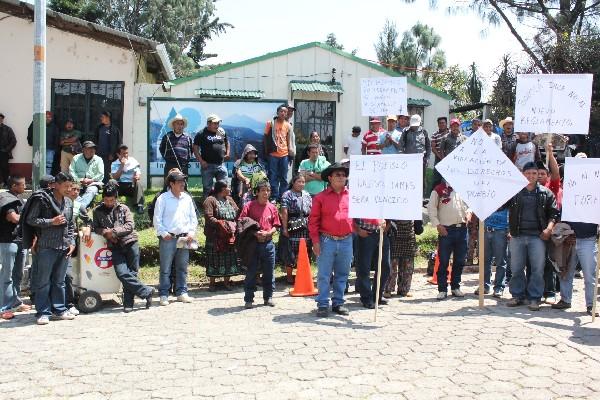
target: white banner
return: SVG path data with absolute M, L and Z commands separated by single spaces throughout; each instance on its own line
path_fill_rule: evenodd
M 526 74 L 517 76 L 514 132 L 554 133 L 565 134 L 588 134 L 591 102 L 593 74 Z
M 473 212 L 482 220 L 486 218 L 527 185 L 527 180 L 523 175 L 486 133 L 481 128 L 460 145 L 440 162 L 435 167 L 447 182 L 453 187 Z
M 362 116 L 377 116 L 392 115 L 407 114 L 407 81 L 406 77 L 387 77 L 383 78 L 361 78 L 361 106 Z
M 417 220 L 422 220 L 423 168 L 423 154 L 394 154 L 392 155 L 351 155 L 350 161 L 349 191 L 350 195 L 349 216 L 354 218 Z
M 562 206 L 562 221 L 593 223 L 600 224 L 600 159 L 588 158 L 590 159 L 570 158 L 565 158 L 564 180 Z

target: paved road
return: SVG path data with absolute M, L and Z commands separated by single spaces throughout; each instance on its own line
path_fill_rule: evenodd
M 475 296 L 441 302 L 434 301 L 435 289 L 425 284 L 423 276 L 415 275 L 415 298 L 394 300 L 380 310 L 377 323 L 372 323 L 373 311 L 359 308 L 356 294 L 349 297 L 350 316 L 316 320 L 313 300 L 291 298 L 279 287 L 275 308 L 261 307 L 243 311 L 241 290 L 224 294 L 210 294 L 204 290 L 193 292 L 195 303 L 187 305 L 177 303 L 124 315 L 116 305 L 96 314 L 79 316 L 75 321 L 54 322 L 44 327 L 35 326 L 31 315 L 18 316 L 14 321 L 0 322 L 0 399 L 96 399 L 306 399 L 519 399 L 600 398 L 600 319 L 594 323 L 583 313 L 582 282 L 577 280 L 576 309 L 569 312 L 550 310 L 547 306 L 534 315 L 525 308 L 513 310 L 489 298 L 486 309 L 478 310 Z M 465 291 L 472 291 L 477 275 L 467 274 Z

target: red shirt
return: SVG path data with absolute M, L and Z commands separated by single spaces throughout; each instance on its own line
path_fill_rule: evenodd
M 262 206 L 257 200 L 253 200 L 244 206 L 239 217 L 240 218 L 248 217 L 255 221 L 259 224 L 261 230 L 266 231 L 270 231 L 273 227 L 277 227 L 281 226 L 278 212 L 275 206 L 269 202 Z
M 381 154 L 381 151 L 378 146 L 379 140 L 379 133 L 373 132 L 371 129 L 364 134 L 362 141 L 362 144 L 366 146 L 366 154 L 369 155 Z
M 345 236 L 351 234 L 353 230 L 352 219 L 348 217 L 349 209 L 349 195 L 346 187 L 338 194 L 329 187 L 314 197 L 313 199 L 311 212 L 309 218 L 309 234 L 311 239 L 314 243 L 318 243 L 320 234 L 325 233 L 334 236 Z
M 562 185 L 560 179 L 555 180 L 549 179 L 548 179 L 545 184 L 544 186 L 550 190 L 555 196 L 558 208 L 561 209 L 562 205 L 562 198 L 563 192 Z

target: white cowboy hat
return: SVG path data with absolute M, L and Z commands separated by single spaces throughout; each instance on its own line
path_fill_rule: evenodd
M 173 129 L 173 122 L 178 121 L 183 121 L 184 123 L 184 128 L 186 128 L 188 124 L 188 123 L 187 119 L 180 114 L 178 113 L 169 121 L 168 125 L 170 129 Z
M 508 123 L 512 123 L 514 126 L 514 122 L 512 117 L 506 117 L 506 118 L 500 121 L 499 124 L 500 128 L 504 129 L 503 128 L 504 124 L 508 122 Z

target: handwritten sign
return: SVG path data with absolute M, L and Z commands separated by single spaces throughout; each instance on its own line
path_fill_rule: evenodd
M 468 206 L 480 219 L 485 219 L 523 188 L 527 185 L 527 180 L 481 127 L 465 142 L 455 149 L 438 164 L 436 168 L 447 182 L 457 191 Z
M 565 163 L 562 207 L 562 220 L 573 222 L 600 223 L 600 159 L 565 158 Z
M 361 110 L 363 116 L 396 115 L 403 114 L 407 114 L 407 81 L 406 77 L 388 77 L 384 78 L 361 78 L 361 102 L 362 106 Z
M 526 132 L 572 134 L 587 134 L 589 127 L 593 74 L 524 74 L 517 76 L 515 119 L 514 131 L 519 132 Z
M 422 220 L 423 161 L 423 154 L 395 154 L 391 155 L 351 155 L 350 160 L 350 167 L 349 190 L 350 195 L 349 216 L 354 218 L 417 220 Z

